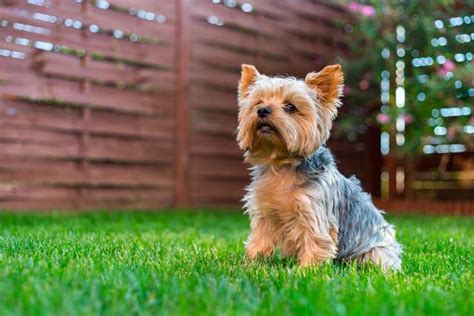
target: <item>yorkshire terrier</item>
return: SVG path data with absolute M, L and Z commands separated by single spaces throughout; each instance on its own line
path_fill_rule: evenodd
M 338 171 L 330 151 L 325 145 L 342 96 L 343 74 L 340 65 L 331 65 L 318 72 L 310 72 L 303 81 L 292 77 L 270 77 L 259 73 L 254 66 L 244 64 L 238 88 L 239 109 L 237 139 L 240 148 L 244 150 L 245 161 L 253 165 L 251 169 L 252 180 L 243 199 L 246 212 L 250 216 L 251 232 L 246 244 L 246 257 L 252 259 L 260 255 L 264 257 L 271 256 L 278 247 L 283 256 L 296 256 L 302 267 L 333 259 L 347 261 L 370 262 L 380 266 L 385 271 L 400 269 L 402 247 L 396 240 L 394 227 L 385 221 L 380 210 L 375 207 L 369 194 L 363 192 L 360 183 L 355 177 L 347 178 Z

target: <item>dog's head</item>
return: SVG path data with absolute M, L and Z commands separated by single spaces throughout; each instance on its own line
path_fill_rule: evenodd
M 260 74 L 253 65 L 242 65 L 242 73 L 238 89 L 239 114 L 238 119 L 239 123 L 237 135 L 239 146 L 246 151 L 245 157 L 248 162 L 255 164 L 280 164 L 297 161 L 309 155 L 326 142 L 329 137 L 333 119 L 336 115 L 342 93 L 343 83 L 343 75 L 340 65 L 327 66 L 319 72 L 312 72 L 307 75 L 304 81 L 293 78 L 270 77 Z

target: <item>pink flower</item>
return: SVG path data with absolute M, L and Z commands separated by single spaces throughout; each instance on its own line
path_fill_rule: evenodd
M 356 2 L 350 2 L 347 6 L 348 10 L 352 12 L 361 14 L 367 17 L 371 17 L 375 16 L 376 12 L 375 8 L 373 6 L 361 4 Z
M 348 86 L 344 86 L 343 91 L 344 95 L 350 95 L 352 91 L 352 88 Z
M 359 83 L 359 88 L 362 90 L 367 90 L 369 87 L 369 82 L 366 80 L 361 80 Z
M 414 117 L 410 114 L 404 114 L 403 117 L 405 121 L 406 124 L 410 124 L 414 121 Z
M 380 113 L 378 115 L 377 113 L 376 120 L 381 124 L 386 124 L 390 122 L 390 116 L 388 114 Z
M 363 6 L 361 10 L 361 14 L 367 17 L 371 17 L 375 16 L 376 10 L 375 12 L 375 8 L 369 5 L 363 5 Z
M 457 127 L 453 126 L 449 127 L 448 126 L 447 133 L 448 138 L 450 141 L 454 140 L 456 135 L 458 131 L 457 132 Z
M 439 69 L 438 67 L 437 73 L 442 76 L 444 76 L 448 73 L 453 71 L 456 67 L 456 65 L 452 61 L 448 59 Z

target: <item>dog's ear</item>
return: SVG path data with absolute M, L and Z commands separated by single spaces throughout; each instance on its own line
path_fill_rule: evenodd
M 239 98 L 245 98 L 248 94 L 248 88 L 253 84 L 254 84 L 260 74 L 256 68 L 252 65 L 242 64 L 241 77 L 238 88 Z
M 342 96 L 344 76 L 340 64 L 333 65 L 327 66 L 319 72 L 314 72 L 308 73 L 305 79 L 305 83 L 313 90 L 315 91 L 318 98 L 324 106 L 328 106 L 332 111 L 336 111 L 336 107 L 340 105 L 340 97 Z

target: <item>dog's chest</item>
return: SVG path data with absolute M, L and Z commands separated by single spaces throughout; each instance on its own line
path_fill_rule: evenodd
M 255 182 L 254 201 L 256 208 L 261 215 L 273 217 L 276 220 L 281 220 L 286 217 L 295 215 L 295 209 L 301 208 L 299 206 L 307 197 L 303 188 L 304 180 L 302 176 L 291 169 L 281 169 L 277 171 L 269 170 L 263 173 Z

